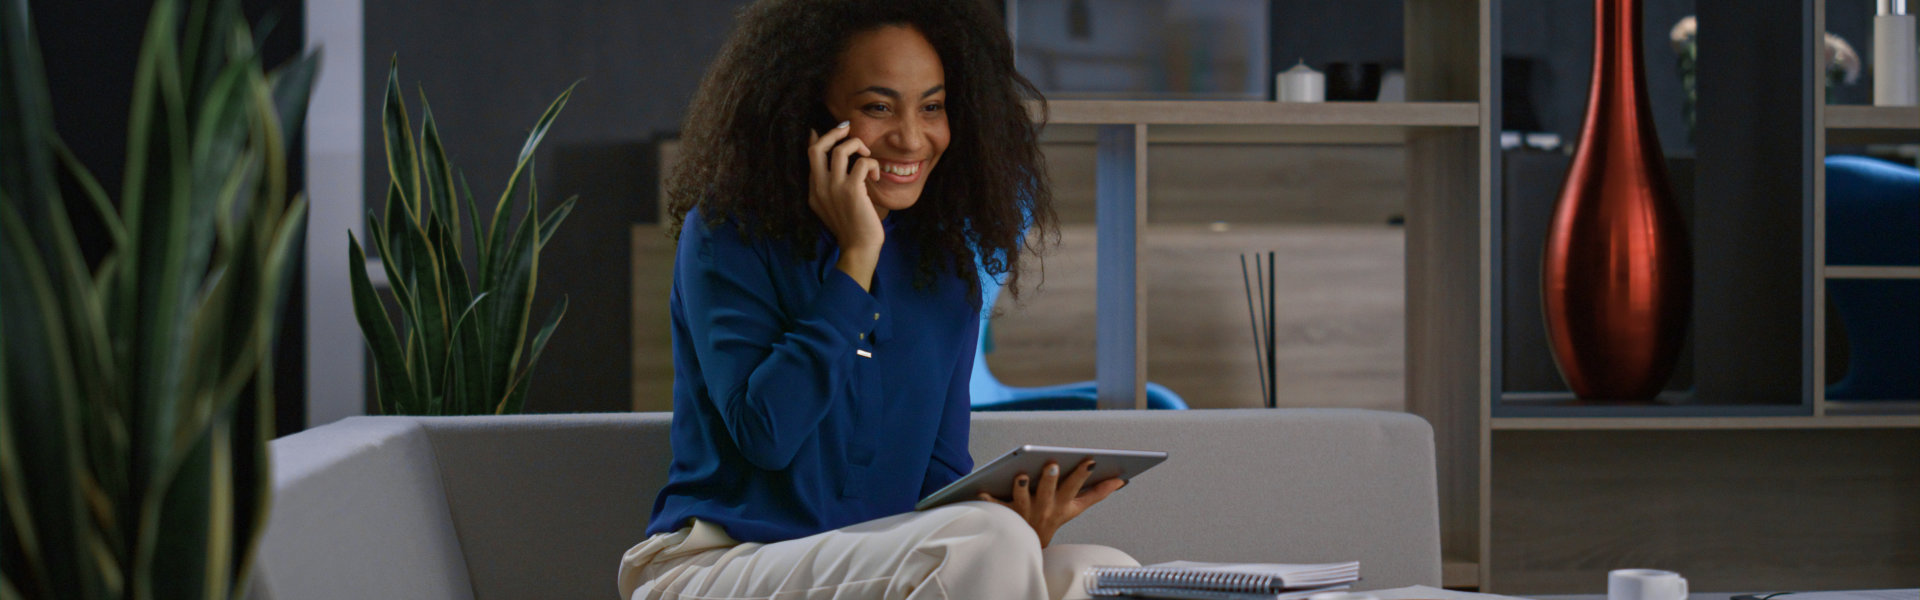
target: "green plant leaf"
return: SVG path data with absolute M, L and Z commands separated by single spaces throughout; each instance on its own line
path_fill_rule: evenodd
M 423 218 L 419 206 L 421 199 L 419 192 L 420 184 L 414 143 L 405 106 L 399 90 L 396 55 L 391 60 L 382 114 L 386 153 L 389 173 L 404 207 L 415 221 Z
M 386 234 L 378 239 L 383 262 L 391 262 L 396 272 L 405 274 L 414 272 L 415 266 L 411 263 L 410 246 L 405 239 L 412 220 L 407 211 L 398 184 L 394 183 L 389 186 L 388 198 L 385 210 L 386 221 L 381 230 Z M 391 278 L 389 284 L 397 289 L 408 284 L 405 279 Z M 398 207 L 402 210 L 393 210 Z
M 372 218 L 372 213 L 370 210 L 368 223 L 372 240 L 376 248 L 382 255 L 381 265 L 387 277 L 387 286 L 395 295 L 399 305 L 406 311 L 412 301 L 410 289 L 400 274 L 403 268 L 402 264 L 386 257 L 394 256 L 387 245 L 388 236 L 380 223 Z M 351 268 L 364 268 L 364 265 L 350 265 Z
M 551 312 L 546 322 L 534 339 L 532 351 L 525 369 L 517 375 L 508 395 L 504 399 L 495 414 L 517 414 L 524 410 L 525 397 L 530 386 L 535 367 L 545 347 L 564 316 L 568 305 L 568 297 L 564 296 Z
M 52 110 L 41 60 L 25 0 L 7 1 L 4 15 L 0 15 L 0 156 L 8 158 L 0 161 L 0 189 L 8 190 L 23 205 L 27 200 L 57 198 L 59 194 L 51 155 L 46 140 L 51 137 Z M 31 214 L 22 214 L 27 223 L 36 220 Z M 36 210 L 30 206 L 21 206 L 25 210 Z
M 475 414 L 468 405 L 476 394 L 470 379 L 486 367 L 483 362 L 470 359 L 479 355 L 480 347 L 476 344 L 479 320 L 476 316 L 478 308 L 486 296 L 487 292 L 482 292 L 464 307 L 453 327 L 453 337 L 447 351 L 447 375 L 443 386 L 454 405 L 454 414 Z
M 208 428 L 195 435 L 172 467 L 156 473 L 154 485 L 146 490 L 151 505 L 146 523 L 153 528 L 151 562 L 136 569 L 136 580 L 150 586 L 152 598 L 217 598 L 212 589 L 218 580 L 212 570 L 228 558 L 222 550 L 224 536 L 214 534 L 222 520 L 229 518 L 221 505 L 228 499 L 215 492 L 215 460 L 214 439 L 224 436 L 210 423 Z
M 405 358 L 384 306 L 380 302 L 365 271 L 365 257 L 357 240 L 349 231 L 350 251 L 350 282 L 356 318 L 372 352 L 375 364 L 377 402 L 384 414 L 402 414 L 398 409 L 414 404 Z
M 321 62 L 322 50 L 315 50 L 276 70 L 270 78 L 272 100 L 279 123 L 283 126 L 303 124 Z M 284 141 L 292 141 L 297 136 L 290 134 L 284 136 Z
M 570 214 L 575 206 L 578 195 L 569 198 L 553 211 L 549 213 L 548 217 L 542 220 L 538 245 L 544 248 L 559 226 Z
M 419 336 L 424 347 L 419 364 L 422 370 L 415 372 L 415 386 L 426 386 L 419 393 L 430 398 L 440 395 L 436 389 L 446 356 L 439 351 L 445 347 L 450 326 L 451 311 L 444 287 L 445 267 L 440 256 L 433 250 L 434 244 L 429 233 L 414 225 L 405 234 L 412 268 L 409 275 L 414 297 L 413 333 Z M 438 230 L 438 222 L 426 224 Z
M 456 243 L 458 239 L 459 213 L 452 173 L 429 105 L 422 90 L 421 99 L 423 110 L 422 156 L 423 195 L 428 202 L 427 206 L 433 213 L 437 221 L 452 229 Z M 449 254 L 443 251 L 441 256 L 458 260 L 458 243 L 453 246 L 454 253 Z
M 579 84 L 577 79 L 549 105 L 532 130 L 523 145 L 518 158 L 494 211 L 488 233 L 488 247 L 491 253 L 497 253 L 505 240 L 510 209 L 512 205 L 512 197 L 520 175 L 533 159 L 535 151 L 569 99 L 572 91 Z M 486 261 L 482 266 L 483 278 L 495 271 L 496 265 Z M 493 280 L 483 279 L 482 288 L 494 289 Z M 500 258 L 496 255 L 488 257 L 494 261 Z M 528 215 L 538 214 L 530 209 Z
M 526 339 L 527 324 L 537 275 L 538 248 L 535 244 L 537 219 L 530 217 L 523 219 L 495 266 L 493 293 L 490 312 L 486 326 L 495 333 L 487 351 L 490 371 L 499 375 L 501 384 L 510 383 Z M 537 206 L 529 206 L 529 214 L 537 214 Z
M 31 538 L 37 547 L 26 563 L 35 566 L 36 593 L 50 597 L 57 592 L 99 594 L 103 587 L 97 576 L 87 571 L 87 541 L 91 534 L 80 489 L 84 471 L 77 408 L 72 401 L 9 402 L 7 436 L 15 441 L 21 468 L 17 478 L 29 484 L 21 492 L 32 512 L 27 522 L 11 523 L 9 529 Z M 29 398 L 74 399 L 80 397 L 70 364 L 63 319 L 59 317 L 59 305 L 33 240 L 12 203 L 8 192 L 0 208 L 0 280 L 0 328 L 6 331 L 8 344 L 0 348 L 7 356 L 10 390 Z
M 464 176 L 464 171 L 459 171 L 458 176 L 461 193 L 465 200 L 469 227 L 472 231 L 478 256 L 478 264 L 481 271 L 483 281 L 485 270 L 489 262 L 489 254 L 490 248 L 487 244 L 486 231 L 481 228 L 480 215 L 471 190 Z

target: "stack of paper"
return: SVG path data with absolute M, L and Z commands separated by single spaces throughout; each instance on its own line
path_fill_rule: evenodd
M 1304 597 L 1317 593 L 1344 589 L 1359 578 L 1359 562 L 1317 564 L 1239 564 L 1178 561 L 1138 567 L 1102 567 L 1089 569 L 1087 590 L 1090 595 L 1101 597 L 1130 596 L 1144 598 L 1228 600 L 1285 600 Z

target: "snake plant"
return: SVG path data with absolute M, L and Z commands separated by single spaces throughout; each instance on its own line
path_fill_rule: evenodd
M 26 0 L 0 0 L 0 521 L 0 599 L 230 598 L 243 593 L 271 491 L 267 442 L 273 435 L 272 350 L 305 220 L 306 201 L 291 192 L 287 171 L 288 133 L 300 130 L 317 63 L 311 54 L 267 72 L 236 0 L 155 1 L 138 56 L 128 125 L 124 185 L 114 200 L 52 131 L 52 107 Z M 84 256 L 68 212 L 79 219 L 98 220 L 111 242 L 96 263 Z
M 526 336 L 541 252 L 577 201 L 571 197 L 542 219 L 534 170 L 534 152 L 571 95 L 572 85 L 551 103 L 532 129 L 485 228 L 470 188 L 448 158 L 423 91 L 422 125 L 417 143 L 399 90 L 397 62 L 390 64 L 382 120 L 390 184 L 383 214 L 368 213 L 369 232 L 400 315 L 398 332 L 366 270 L 370 268 L 359 240 L 349 232 L 349 265 L 355 313 L 374 359 L 378 408 L 385 414 L 418 415 L 508 414 L 522 411 L 534 366 L 567 308 L 565 296 L 557 303 L 527 349 Z M 462 202 L 475 239 L 478 272 L 470 275 L 463 253 Z M 514 193 L 524 172 L 528 191 L 525 213 L 513 224 Z

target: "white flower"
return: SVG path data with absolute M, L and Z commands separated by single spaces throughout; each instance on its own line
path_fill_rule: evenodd
M 1831 33 L 1825 33 L 1824 48 L 1824 65 L 1826 69 L 1840 68 L 1844 73 L 1843 83 L 1852 84 L 1857 81 L 1861 67 L 1860 57 L 1845 40 Z
M 1673 48 L 1676 52 L 1683 52 L 1686 46 L 1692 43 L 1697 34 L 1696 18 L 1690 15 L 1683 18 L 1673 26 L 1670 32 L 1670 41 Z

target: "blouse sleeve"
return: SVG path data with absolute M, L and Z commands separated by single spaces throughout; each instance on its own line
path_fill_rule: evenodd
M 971 380 L 979 334 L 979 317 L 977 312 L 969 322 L 968 329 L 971 333 L 963 336 L 965 342 L 961 354 L 964 358 L 959 361 L 949 383 L 941 421 L 920 494 L 923 498 L 971 472 L 973 468 L 973 462 L 969 449 L 969 440 L 971 409 Z
M 811 437 L 845 388 L 857 338 L 871 331 L 873 320 L 860 318 L 877 311 L 877 301 L 844 272 L 829 268 L 814 298 L 798 314 L 784 315 L 765 258 L 744 242 L 730 226 L 690 227 L 684 235 L 701 235 L 697 252 L 682 251 L 676 265 L 687 326 L 709 397 L 713 399 L 726 430 L 747 461 L 764 470 L 785 469 L 801 446 Z

